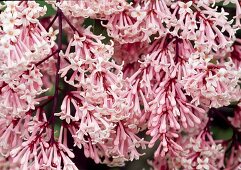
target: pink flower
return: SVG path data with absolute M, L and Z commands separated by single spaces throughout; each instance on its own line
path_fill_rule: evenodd
M 206 107 L 218 107 L 230 104 L 230 102 L 234 101 L 239 99 L 239 94 L 238 77 L 239 72 L 233 66 L 232 62 L 226 63 L 222 66 L 217 66 L 206 61 L 202 61 L 202 59 L 196 59 L 199 64 L 193 67 L 193 60 L 190 59 L 188 65 L 194 69 L 193 71 L 190 70 L 189 76 L 183 78 L 184 87 L 187 93 L 193 97 L 193 101 L 197 106 L 201 104 Z M 228 90 L 232 89 L 231 92 Z
M 197 165 L 196 169 L 202 169 L 209 170 L 210 169 L 208 163 L 209 159 L 207 158 L 206 158 L 203 160 L 199 158 L 197 158 L 198 166 Z
M 192 10 L 190 8 L 192 5 L 192 1 L 188 1 L 187 3 L 182 2 L 178 2 L 179 8 L 180 6 L 179 13 L 179 14 L 192 13 Z
M 144 38 L 144 35 L 140 29 L 139 25 L 141 21 L 136 18 L 137 17 L 132 17 L 131 12 L 134 10 L 130 7 L 128 7 L 128 8 L 121 12 L 113 15 L 108 18 L 108 22 L 105 26 L 105 24 L 102 24 L 103 26 L 107 28 L 107 32 L 109 36 L 114 38 L 116 40 L 123 44 L 124 43 L 132 43 L 140 41 Z
M 111 45 L 106 45 L 102 44 L 101 40 L 103 39 L 103 36 L 96 36 L 92 34 L 89 30 L 91 28 L 89 28 L 84 32 L 85 36 L 81 37 L 78 36 L 80 35 L 75 35 L 73 40 L 71 40 L 65 54 L 60 53 L 62 57 L 66 57 L 70 63 L 70 65 L 68 64 L 63 68 L 60 70 L 61 76 L 62 78 L 66 75 L 69 70 L 73 70 L 74 72 L 68 81 L 66 78 L 65 81 L 77 87 L 83 86 L 87 83 L 87 79 L 83 77 L 85 77 L 87 71 L 92 73 L 94 69 L 98 66 L 111 68 L 113 64 L 112 63 L 108 61 L 113 53 L 113 49 Z M 70 53 L 70 49 L 72 45 L 76 48 L 74 53 Z M 92 39 L 93 38 L 97 41 L 93 41 Z M 84 43 L 81 42 L 84 41 Z
M 48 33 L 46 31 L 36 18 L 40 16 L 44 15 L 44 8 L 40 7 L 36 2 L 25 2 L 21 3 L 7 3 L 6 6 L 7 8 L 0 14 L 0 18 L 4 18 L 4 22 L 0 24 L 3 28 L 3 33 L 2 31 L 1 36 L 0 51 L 4 53 L 0 53 L 1 64 L 0 69 L 2 73 L 6 76 L 11 76 L 11 72 L 13 74 L 20 71 L 24 71 L 30 65 L 34 62 L 37 62 L 41 60 L 51 53 L 51 49 L 55 43 L 47 38 L 47 37 L 43 35 Z M 21 16 L 25 11 L 31 11 L 32 15 L 26 18 L 26 23 L 24 20 L 22 16 Z M 13 17 L 16 18 L 16 22 L 13 22 Z M 33 13 L 33 7 L 35 10 Z M 31 24 L 31 29 L 29 28 Z M 9 24 L 6 23 L 9 22 Z
M 173 162 L 177 161 L 176 164 L 177 165 L 179 164 L 182 168 L 186 168 L 193 169 L 191 168 L 202 169 L 206 169 L 219 168 L 223 167 L 223 162 L 222 164 L 223 159 L 223 155 L 224 150 L 221 145 L 222 144 L 216 144 L 216 141 L 213 140 L 211 135 L 208 132 L 202 131 L 194 138 L 186 139 L 182 139 L 183 141 L 182 142 L 186 141 L 185 145 L 183 142 L 184 147 L 182 153 L 180 154 L 180 158 L 173 158 L 176 160 Z
M 234 127 L 240 128 L 241 126 L 241 106 L 240 102 L 239 102 L 234 111 L 234 116 L 233 117 L 229 117 L 229 121 L 231 122 Z
M 137 160 L 146 153 L 146 145 L 150 148 L 156 146 L 153 157 L 152 167 L 158 170 L 165 169 L 238 169 L 241 163 L 240 124 L 240 105 L 234 102 L 240 102 L 240 68 L 241 42 L 236 33 L 240 27 L 241 9 L 239 0 L 225 0 L 221 4 L 219 0 L 195 0 L 189 1 L 151 0 L 74 0 L 70 1 L 58 0 L 56 2 L 47 0 L 57 12 L 55 16 L 48 17 L 47 8 L 34 1 L 7 1 L 0 4 L 0 155 L 0 169 L 54 169 L 75 170 L 79 169 L 72 160 L 75 156 L 71 149 L 69 138 L 71 138 L 75 149 L 83 149 L 84 156 L 92 159 L 97 163 L 103 163 L 109 166 L 124 166 L 127 161 Z M 232 131 L 232 138 L 225 140 L 215 140 L 210 130 L 215 118 L 221 118 Z M 228 115 L 218 112 L 227 106 L 234 109 L 233 115 Z M 234 16 L 226 11 L 227 3 L 231 3 L 236 7 Z M 104 33 L 97 36 L 97 32 Z
M 9 117 L 11 116 L 5 116 L 7 117 L 2 117 L 0 120 L 1 132 L 0 130 L 1 135 L 0 140 L 1 140 L 0 145 L 0 151 L 3 156 L 7 157 L 9 156 L 9 152 L 14 148 L 18 146 L 22 143 L 21 137 L 21 132 L 24 128 L 22 121 L 28 122 L 28 118 L 29 116 L 24 117 L 24 119 L 14 118 Z
M 56 3 L 56 6 L 60 8 L 64 13 L 77 17 L 81 16 L 82 17 L 89 18 L 87 17 L 96 18 L 106 18 L 106 17 L 115 13 L 117 13 L 124 10 L 125 6 L 129 5 L 128 4 L 125 0 L 106 0 L 102 1 L 88 0 L 78 1 L 74 0 L 76 1 L 61 1 L 60 3 Z
M 4 109 L 5 111 L 1 113 L 5 115 L 10 115 L 13 117 L 20 117 L 25 113 L 31 109 L 34 109 L 36 104 L 38 104 L 38 102 L 36 99 L 38 95 L 47 91 L 42 89 L 42 85 L 43 85 L 41 77 L 43 76 L 40 72 L 36 67 L 34 67 L 29 69 L 24 73 L 20 75 L 15 75 L 16 77 L 12 76 L 12 80 L 9 80 L 8 76 L 4 82 L 9 83 L 2 87 L 0 97 L 0 108 Z
M 4 32 L 6 32 L 6 34 L 5 38 L 8 40 L 10 40 L 10 41 L 15 43 L 17 41 L 16 37 L 20 34 L 20 30 L 18 29 L 16 29 L 11 26 L 7 26 L 5 27 L 4 28 Z

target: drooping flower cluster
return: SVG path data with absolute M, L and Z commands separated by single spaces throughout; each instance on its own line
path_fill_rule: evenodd
M 153 0 L 81 0 L 66 1 L 62 0 L 52 1 L 46 0 L 56 11 L 56 15 L 46 19 L 47 8 L 33 1 L 7 1 L 0 5 L 0 131 L 0 157 L 6 160 L 17 168 L 24 169 L 54 169 L 77 170 L 78 168 L 72 160 L 75 156 L 71 149 L 77 147 L 83 150 L 85 157 L 91 158 L 97 163 L 102 163 L 112 166 L 124 166 L 126 161 L 136 160 L 145 153 L 146 148 L 156 148 L 153 154 L 154 160 L 151 164 L 154 169 L 239 169 L 241 161 L 234 161 L 235 157 L 240 157 L 241 145 L 240 141 L 241 115 L 240 107 L 241 95 L 240 85 L 241 73 L 241 42 L 238 36 L 241 26 L 241 3 L 237 0 L 195 0 L 191 1 Z M 223 120 L 228 127 L 233 130 L 233 138 L 226 140 L 215 140 L 211 131 L 212 123 L 217 117 Z M 233 107 L 233 115 L 225 115 L 218 108 Z M 226 6 L 231 4 L 235 9 L 233 14 L 227 12 Z M 102 31 L 103 35 L 95 35 L 98 29 Z M 74 146 L 70 146 L 69 142 L 73 142 Z
M 222 64 L 214 64 L 209 62 L 212 60 L 212 57 L 208 57 L 204 61 L 202 58 L 198 58 L 197 59 L 195 55 L 190 58 L 188 63 L 189 69 L 189 73 L 183 79 L 184 88 L 188 95 L 192 96 L 192 102 L 196 105 L 202 105 L 205 107 L 216 107 L 216 108 L 228 105 L 232 102 L 238 99 L 240 94 L 239 91 L 240 91 L 238 83 L 240 78 L 240 70 L 238 70 L 234 67 L 234 63 L 232 61 L 226 62 Z
M 175 167 L 178 167 L 178 165 L 186 169 L 219 169 L 224 166 L 223 165 L 223 157 L 224 151 L 221 144 L 217 144 L 212 138 L 211 134 L 207 133 L 209 132 L 202 131 L 195 139 L 191 138 L 187 142 L 186 146 L 184 143 L 184 150 L 179 158 L 177 157 L 175 161 L 173 162 L 177 161 Z
M 52 52 L 51 49 L 54 44 L 54 40 L 49 37 L 46 31 L 40 23 L 38 19 L 39 17 L 44 15 L 47 9 L 39 6 L 36 2 L 24 2 L 20 3 L 15 1 L 7 1 L 6 4 L 6 8 L 1 14 L 1 23 L 0 21 L 1 31 L 0 35 L 1 39 L 1 45 L 0 52 L 1 50 L 0 61 L 0 71 L 1 77 L 11 79 L 12 74 L 15 74 L 22 71 L 26 70 L 28 65 L 40 61 Z
M 32 67 L 34 68 L 29 68 L 26 72 L 20 75 L 15 76 L 17 77 L 12 76 L 12 80 L 5 80 L 5 78 L 2 85 L 1 92 L 0 101 L 1 115 L 5 116 L 10 115 L 13 117 L 20 117 L 22 116 L 28 111 L 35 108 L 35 105 L 39 103 L 36 99 L 37 96 L 46 91 L 42 89 L 43 84 L 42 79 L 41 79 L 43 75 L 40 72 L 36 67 Z
M 128 5 L 128 3 L 124 0 L 107 0 L 101 1 L 91 0 L 87 0 L 77 1 L 79 0 L 67 1 L 62 0 L 58 3 L 56 3 L 56 6 L 60 8 L 65 14 L 74 16 L 75 17 L 81 17 L 79 16 L 86 18 L 90 17 L 93 18 L 100 18 L 102 19 L 115 13 L 117 13 L 124 10 L 124 7 Z M 48 2 L 51 3 L 51 0 Z

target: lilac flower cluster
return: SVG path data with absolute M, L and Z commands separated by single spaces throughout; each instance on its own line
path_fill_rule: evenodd
M 73 0 L 69 1 L 59 0 L 55 1 L 46 0 L 56 11 L 56 15 L 52 17 L 50 22 L 43 19 L 48 9 L 33 1 L 7 1 L 1 4 L 0 23 L 0 169 L 22 170 L 48 170 L 52 169 L 77 170 L 78 168 L 72 160 L 75 156 L 72 150 L 75 147 L 83 150 L 85 156 L 93 159 L 97 164 L 102 163 L 111 166 L 124 166 L 126 161 L 138 160 L 144 154 L 147 148 L 155 148 L 153 156 L 154 160 L 148 162 L 154 170 L 174 169 L 203 169 L 208 170 L 223 169 L 228 170 L 241 168 L 241 92 L 240 88 L 241 72 L 241 41 L 236 33 L 241 30 L 241 2 L 237 0 L 134 0 L 130 2 L 125 0 Z M 212 122 L 216 117 L 222 118 L 233 131 L 233 138 L 226 140 L 215 140 L 210 129 Z M 100 22 L 99 27 L 104 30 L 107 34 L 97 35 L 93 32 L 95 25 L 84 27 L 86 19 Z M 234 116 L 228 116 L 223 113 L 218 108 L 230 106 L 234 104 Z M 232 5 L 234 10 L 232 15 L 226 11 L 226 5 Z M 74 141 L 74 146 L 69 146 L 69 140 Z M 62 42 L 65 32 L 67 43 Z

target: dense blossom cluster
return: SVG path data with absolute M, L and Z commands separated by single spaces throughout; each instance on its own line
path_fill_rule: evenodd
M 145 153 L 145 149 L 154 148 L 153 161 L 149 162 L 155 170 L 170 169 L 226 169 L 241 169 L 241 91 L 240 87 L 241 71 L 241 39 L 237 36 L 241 28 L 241 2 L 237 0 L 194 0 L 190 1 L 168 0 L 84 0 L 58 1 L 46 0 L 56 11 L 56 15 L 48 23 L 45 17 L 47 9 L 34 1 L 8 1 L 1 3 L 0 24 L 0 169 L 25 170 L 54 169 L 75 170 L 79 169 L 72 160 L 75 156 L 72 150 L 75 146 L 83 150 L 85 156 L 91 158 L 97 163 L 103 163 L 109 166 L 124 166 L 126 161 L 136 160 Z M 212 122 L 217 117 L 222 120 L 233 130 L 233 138 L 226 140 L 216 140 L 211 131 Z M 226 115 L 218 108 L 230 106 L 233 108 L 233 115 Z M 96 34 L 95 28 L 103 30 L 103 35 Z M 226 6 L 232 6 L 234 11 L 228 12 Z M 86 24 L 92 20 L 95 24 Z M 70 146 L 69 141 L 73 142 L 74 146 Z

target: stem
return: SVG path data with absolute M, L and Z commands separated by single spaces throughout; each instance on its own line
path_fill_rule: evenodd
M 58 50 L 57 50 L 54 52 L 53 53 L 42 60 L 35 64 L 36 68 L 38 66 L 47 60 L 51 57 L 58 53 L 60 51 Z
M 49 122 L 50 122 L 52 126 L 52 130 L 51 143 L 54 143 L 54 129 L 55 121 L 55 117 L 54 115 L 57 109 L 57 105 L 59 92 L 58 88 L 60 79 L 59 71 L 60 69 L 60 56 L 58 52 L 56 67 L 56 71 L 55 84 L 55 89 L 53 102 L 53 106 L 50 119 Z M 57 9 L 58 23 L 59 32 L 58 39 L 58 51 L 62 50 L 62 16 L 63 16 L 62 12 L 59 8 Z M 59 0 L 56 1 L 59 2 Z
M 56 20 L 58 16 L 58 15 L 57 13 L 50 23 L 46 29 L 48 32 L 50 28 Z

